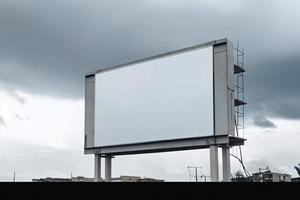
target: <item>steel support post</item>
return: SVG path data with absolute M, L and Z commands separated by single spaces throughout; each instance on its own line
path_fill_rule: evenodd
M 112 168 L 111 163 L 112 157 L 110 156 L 106 157 L 105 158 L 105 182 L 111 182 L 111 172 Z
M 218 147 L 216 145 L 212 145 L 211 147 L 210 145 L 210 170 L 211 182 L 219 182 L 219 174 L 218 157 Z
M 230 176 L 230 148 L 228 147 L 222 147 L 222 160 L 223 176 L 223 181 L 225 182 L 229 182 L 231 181 Z
M 95 154 L 94 163 L 94 172 L 95 180 L 96 182 L 100 182 L 101 180 L 101 158 L 99 154 Z

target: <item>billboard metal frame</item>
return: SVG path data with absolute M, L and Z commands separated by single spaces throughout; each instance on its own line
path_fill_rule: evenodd
M 100 69 L 85 75 L 85 121 L 84 154 L 95 154 L 95 176 L 96 180 L 100 180 L 101 174 L 99 170 L 101 165 L 101 157 L 105 157 L 109 167 L 111 168 L 111 157 L 119 155 L 126 155 L 148 153 L 153 153 L 186 150 L 209 148 L 211 157 L 211 171 L 212 181 L 218 181 L 218 164 L 217 147 L 223 148 L 223 179 L 227 182 L 230 178 L 229 148 L 233 146 L 243 145 L 245 140 L 235 136 L 234 123 L 234 95 L 233 74 L 233 46 L 231 42 L 225 38 L 225 39 L 211 41 L 206 43 L 165 53 L 126 63 Z M 182 53 L 202 48 L 208 47 L 213 46 L 213 127 L 214 133 L 210 136 L 176 139 L 152 141 L 137 143 L 125 144 L 109 146 L 94 147 L 94 140 L 95 134 L 94 130 L 95 124 L 95 74 L 105 72 L 131 66 L 131 65 Z M 105 179 L 109 182 L 112 169 L 107 169 Z

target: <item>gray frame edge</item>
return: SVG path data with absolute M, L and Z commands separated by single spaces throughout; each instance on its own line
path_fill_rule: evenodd
M 94 145 L 95 129 L 94 131 L 95 125 L 95 75 L 90 75 L 92 76 L 85 77 L 85 111 L 84 122 L 85 120 L 84 129 L 84 148 L 87 148 L 95 146 Z
M 95 71 L 91 72 L 85 74 L 86 77 L 95 75 L 95 74 L 104 72 L 120 68 L 129 66 L 131 65 L 156 59 L 161 58 L 172 55 L 182 53 L 188 51 L 194 50 L 199 48 L 203 48 L 208 46 L 217 45 L 223 44 L 228 42 L 228 40 L 227 38 L 223 38 L 225 39 L 215 40 L 201 44 L 196 45 L 189 47 L 176 50 L 160 54 L 148 57 L 133 61 L 108 67 L 104 67 Z
M 214 78 L 213 84 L 214 98 L 213 96 L 214 104 L 214 135 L 222 135 L 226 134 L 234 136 L 234 92 L 233 75 L 234 77 L 233 70 L 233 47 L 231 42 L 227 39 L 226 43 L 216 44 L 218 45 L 213 45 L 213 68 L 214 74 L 213 72 Z

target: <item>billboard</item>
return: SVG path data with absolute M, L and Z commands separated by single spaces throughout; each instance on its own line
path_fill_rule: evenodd
M 96 74 L 95 97 L 95 146 L 106 146 L 135 143 L 148 141 L 172 139 L 213 135 L 213 69 L 212 48 L 211 46 L 179 54 L 175 54 L 162 58 L 136 64 L 126 67 Z
M 211 42 L 201 45 L 175 51 L 129 63 L 99 70 L 86 76 L 85 118 L 85 148 L 99 148 L 174 140 L 182 140 L 190 138 L 197 138 L 232 134 L 233 116 L 232 109 L 232 91 L 228 90 L 232 87 L 231 82 L 232 71 L 228 67 L 231 56 L 228 52 L 228 40 L 220 42 Z

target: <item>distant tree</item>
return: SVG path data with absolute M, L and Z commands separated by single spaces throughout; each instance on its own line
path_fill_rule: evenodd
M 298 166 L 294 166 L 294 167 L 296 170 L 299 176 L 300 176 L 300 163 L 298 163 Z
M 240 170 L 238 170 L 238 171 L 234 173 L 234 177 L 237 178 L 244 178 L 244 175 L 242 171 Z

